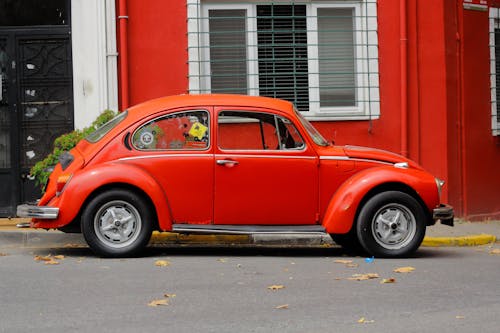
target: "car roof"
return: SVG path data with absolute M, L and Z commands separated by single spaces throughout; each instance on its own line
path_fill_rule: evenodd
M 129 118 L 135 118 L 132 120 L 138 120 L 149 115 L 165 110 L 186 107 L 218 106 L 225 107 L 232 107 L 265 108 L 279 110 L 289 114 L 293 112 L 293 104 L 284 100 L 266 97 L 228 94 L 205 94 L 195 95 L 183 94 L 163 97 L 147 101 L 128 108 Z

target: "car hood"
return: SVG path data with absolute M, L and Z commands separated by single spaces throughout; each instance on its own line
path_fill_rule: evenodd
M 409 166 L 413 168 L 422 169 L 418 164 L 411 160 L 407 158 L 397 154 L 387 151 L 379 149 L 365 147 L 355 146 L 344 146 L 343 149 L 346 156 L 350 158 L 355 159 L 369 160 L 395 164 L 396 163 L 402 163 L 406 162 Z

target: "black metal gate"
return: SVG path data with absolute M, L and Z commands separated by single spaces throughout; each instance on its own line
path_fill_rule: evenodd
M 32 201 L 40 197 L 40 191 L 29 176 L 29 169 L 38 161 L 44 158 L 52 149 L 53 142 L 56 137 L 73 129 L 73 106 L 71 40 L 68 28 L 54 27 L 50 28 L 22 29 L 0 29 L 0 59 L 2 82 L 0 102 L 0 216 L 13 216 L 16 205 L 21 202 Z

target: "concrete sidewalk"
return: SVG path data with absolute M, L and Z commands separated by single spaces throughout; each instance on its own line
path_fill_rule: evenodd
M 192 245 L 201 245 L 220 246 L 236 244 L 240 245 L 277 246 L 291 246 L 320 247 L 336 246 L 328 235 L 310 235 L 306 234 L 286 235 L 271 235 L 257 234 L 249 236 L 245 235 L 186 235 L 174 233 L 154 232 L 150 244 L 159 246 Z M 500 221 L 476 222 L 470 222 L 456 221 L 454 228 L 439 224 L 427 228 L 427 232 L 422 246 L 434 247 L 439 246 L 473 246 L 484 245 L 500 241 Z M 30 222 L 26 219 L 12 219 L 0 218 L 0 245 L 24 246 L 28 247 L 45 246 L 87 246 L 81 234 L 66 234 L 56 230 L 42 230 L 16 227 L 17 224 Z

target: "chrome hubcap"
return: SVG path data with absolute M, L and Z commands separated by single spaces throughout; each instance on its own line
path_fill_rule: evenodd
M 127 246 L 134 242 L 137 238 L 139 236 L 142 224 L 140 215 L 135 207 L 124 201 L 116 200 L 117 201 L 112 201 L 104 205 L 100 208 L 95 216 L 94 223 L 94 230 L 99 240 L 108 246 L 115 248 L 119 248 Z
M 416 234 L 416 220 L 412 212 L 405 206 L 393 203 L 385 206 L 380 209 L 375 216 L 372 223 L 372 233 L 376 242 L 383 247 L 387 249 L 400 249 L 409 244 Z

